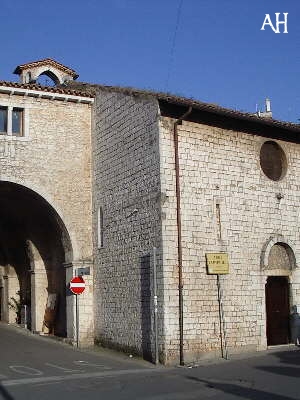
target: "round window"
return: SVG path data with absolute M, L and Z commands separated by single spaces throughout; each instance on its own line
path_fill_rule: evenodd
M 260 164 L 263 171 L 266 176 L 272 180 L 279 181 L 285 175 L 287 166 L 287 162 L 285 154 L 281 147 L 275 142 L 271 141 L 266 141 L 262 146 L 260 152 Z

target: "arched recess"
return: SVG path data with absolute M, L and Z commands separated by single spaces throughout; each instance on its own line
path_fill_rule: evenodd
M 27 305 L 30 318 L 29 324 L 34 331 L 42 331 L 46 333 L 52 333 L 59 336 L 66 336 L 66 285 L 64 264 L 73 261 L 73 250 L 69 234 L 63 221 L 55 210 L 42 196 L 30 189 L 18 184 L 6 181 L 0 181 L 0 272 L 3 284 L 1 303 L 3 311 L 0 318 L 8 322 L 20 322 L 17 307 L 21 305 Z M 16 309 L 8 305 L 16 303 Z
M 267 241 L 263 247 L 261 255 L 261 270 L 268 274 L 274 274 L 275 270 L 281 270 L 283 274 L 287 275 L 291 273 L 297 266 L 296 262 L 296 258 L 291 243 L 281 235 L 274 235 Z M 277 269 L 273 261 L 277 257 L 278 259 L 278 264 Z M 270 273 L 267 272 L 270 271 Z

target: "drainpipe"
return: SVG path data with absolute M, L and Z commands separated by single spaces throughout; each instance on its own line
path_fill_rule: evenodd
M 177 223 L 177 237 L 178 259 L 178 278 L 179 282 L 178 286 L 179 296 L 179 320 L 180 342 L 180 365 L 184 366 L 183 343 L 183 298 L 182 259 L 182 246 L 181 223 L 181 203 L 180 194 L 179 161 L 178 136 L 178 132 L 177 127 L 182 124 L 182 121 L 192 112 L 192 107 L 190 106 L 187 112 L 182 115 L 174 124 L 173 128 L 174 140 L 175 166 L 176 186 L 176 201 Z

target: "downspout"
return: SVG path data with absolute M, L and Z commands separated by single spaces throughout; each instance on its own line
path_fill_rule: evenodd
M 174 140 L 175 166 L 176 186 L 176 202 L 177 224 L 177 238 L 178 260 L 178 276 L 179 310 L 179 321 L 180 343 L 180 365 L 184 366 L 183 341 L 183 284 L 182 261 L 182 245 L 181 222 L 181 209 L 180 186 L 180 179 L 179 174 L 180 170 L 179 161 L 178 135 L 177 127 L 182 124 L 182 122 L 192 111 L 192 107 L 190 106 L 187 112 L 182 115 L 179 119 L 175 121 L 173 128 Z

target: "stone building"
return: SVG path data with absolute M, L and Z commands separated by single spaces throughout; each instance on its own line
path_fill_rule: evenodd
M 18 290 L 31 311 L 31 329 L 74 338 L 74 298 L 68 291 L 68 282 L 79 267 L 89 267 L 90 274 L 84 276 L 88 288 L 80 298 L 80 340 L 82 345 L 94 342 L 138 353 L 149 359 L 155 359 L 157 338 L 159 359 L 164 363 L 188 363 L 204 357 L 226 356 L 236 352 L 266 349 L 268 345 L 290 343 L 291 310 L 300 311 L 300 276 L 298 267 L 300 247 L 299 233 L 300 167 L 299 126 L 271 119 L 269 104 L 264 116 L 243 113 L 196 101 L 164 94 L 123 88 L 76 83 L 76 72 L 52 60 L 47 59 L 17 67 L 16 71 L 21 77 L 21 83 L 1 82 L 0 87 L 1 223 L 0 227 L 1 293 L 1 320 L 10 321 L 15 317 L 7 302 Z M 48 75 L 57 85 L 53 87 L 42 87 L 36 84 L 38 73 Z M 155 293 L 157 289 L 158 308 L 155 314 Z
M 0 82 L 0 212 L 1 306 L 1 319 L 8 322 L 15 322 L 16 313 L 21 303 L 27 305 L 31 315 L 29 321 L 31 329 L 38 332 L 52 333 L 62 336 L 73 336 L 73 317 L 72 296 L 66 296 L 66 281 L 81 264 L 91 264 L 93 257 L 91 221 L 92 194 L 91 189 L 91 110 L 93 98 L 85 94 L 55 87 L 42 88 L 38 85 L 27 83 Z M 82 327 L 82 338 L 86 338 L 93 327 L 92 306 L 92 285 L 90 285 L 86 295 L 91 309 L 91 313 Z M 56 65 L 56 73 L 65 72 L 65 68 Z M 47 61 L 38 63 L 40 68 L 49 66 Z

